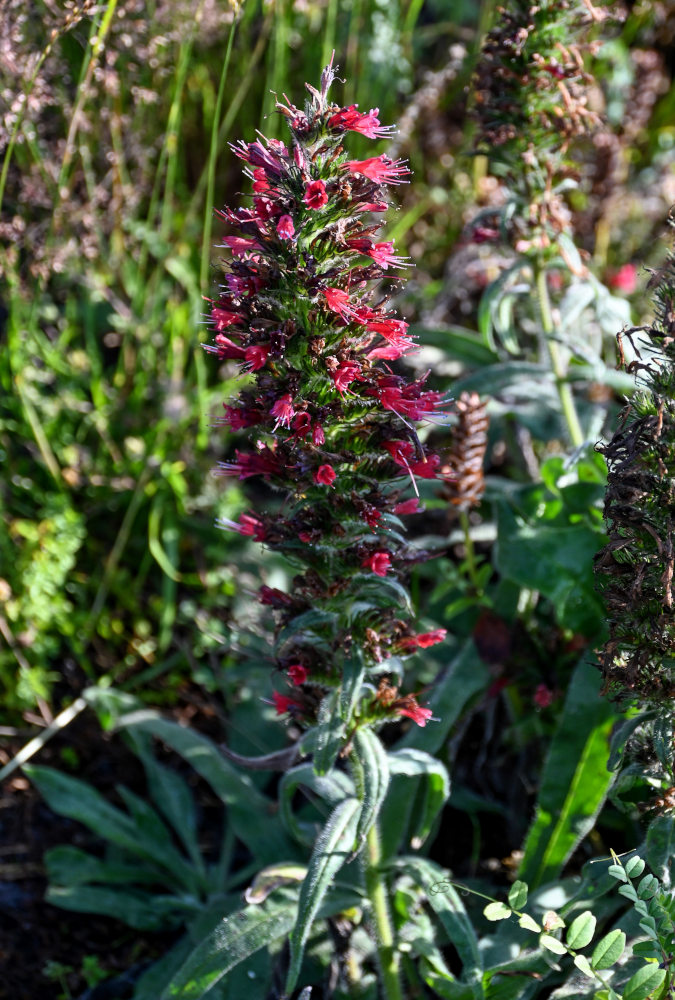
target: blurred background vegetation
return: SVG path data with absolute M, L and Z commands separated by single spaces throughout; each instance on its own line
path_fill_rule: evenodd
M 258 555 L 245 542 L 214 527 L 215 516 L 233 516 L 250 504 L 240 488 L 213 478 L 209 470 L 233 448 L 217 416 L 240 383 L 236 366 L 210 364 L 199 345 L 206 338 L 204 298 L 216 290 L 219 228 L 212 209 L 237 200 L 242 184 L 240 165 L 226 144 L 254 134 L 281 135 L 282 123 L 272 113 L 275 92 L 300 100 L 304 81 L 315 81 L 333 49 L 346 82 L 333 97 L 379 110 L 383 123 L 399 122 L 394 155 L 409 158 L 414 175 L 385 231 L 416 264 L 399 306 L 429 346 L 413 363 L 433 368 L 436 382 L 452 391 L 454 380 L 514 357 L 532 357 L 533 344 L 501 342 L 477 333 L 480 296 L 510 262 L 502 247 L 473 238 L 472 219 L 500 204 L 500 180 L 488 175 L 485 158 L 473 156 L 467 93 L 481 39 L 494 14 L 494 0 L 248 0 L 236 6 L 223 0 L 70 2 L 10 0 L 3 5 L 0 48 L 1 250 L 0 458 L 4 472 L 0 485 L 0 694 L 6 726 L 44 725 L 88 683 L 114 684 L 156 705 L 175 704 L 195 690 L 232 692 L 241 680 L 237 644 L 264 658 L 263 641 L 227 629 L 256 617 L 250 593 L 259 583 Z M 674 15 L 672 4 L 642 0 L 627 6 L 625 22 L 605 26 L 592 100 L 609 126 L 579 150 L 578 187 L 568 195 L 577 244 L 590 268 L 620 298 L 630 297 L 636 320 L 647 307 L 641 266 L 663 256 L 658 240 L 674 196 L 675 92 L 672 87 Z M 493 420 L 486 463 L 488 472 L 525 482 L 538 462 L 560 450 L 559 428 L 498 380 L 471 383 L 489 399 Z M 460 590 L 421 609 L 445 626 L 461 611 L 464 548 L 456 546 L 429 574 Z M 614 306 L 598 333 L 608 368 L 614 365 L 613 334 L 623 313 Z M 433 497 L 426 531 L 454 538 L 443 500 Z M 474 519 L 476 543 L 486 557 L 492 538 L 488 505 Z M 591 383 L 586 393 L 611 409 L 612 386 Z M 266 558 L 265 582 L 282 583 L 284 568 Z M 415 585 L 421 602 L 431 587 Z M 543 678 L 528 678 L 530 695 Z

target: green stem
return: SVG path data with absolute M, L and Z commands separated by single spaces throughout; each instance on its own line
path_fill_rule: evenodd
M 459 514 L 459 518 L 464 536 L 464 542 L 466 554 L 466 566 L 469 579 L 477 594 L 481 594 L 482 590 L 478 576 L 478 569 L 476 561 L 474 544 L 471 536 L 470 523 L 468 514 L 465 510 L 461 510 Z
M 555 377 L 558 394 L 571 441 L 575 448 L 584 444 L 585 438 L 577 413 L 571 388 L 565 377 L 565 371 L 558 343 L 553 338 L 554 326 L 547 284 L 546 270 L 540 265 L 536 271 L 536 280 L 539 305 L 543 331 L 545 335 Z
M 388 904 L 386 884 L 379 867 L 382 859 L 381 846 L 378 824 L 374 824 L 367 836 L 366 848 L 365 875 L 366 890 L 372 906 L 372 914 L 375 925 L 379 962 L 381 970 L 384 1000 L 403 1000 L 400 980 L 398 955 L 395 947 L 394 934 Z

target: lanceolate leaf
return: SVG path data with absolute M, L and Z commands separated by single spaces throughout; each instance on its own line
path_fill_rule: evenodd
M 290 964 L 285 989 L 288 994 L 295 988 L 300 971 L 305 944 L 320 907 L 333 879 L 352 852 L 362 804 L 355 798 L 349 798 L 342 801 L 333 812 L 316 843 L 309 864 L 307 876 L 301 887 L 296 920 L 290 939 Z
M 529 831 L 519 876 L 532 888 L 557 877 L 575 847 L 590 830 L 614 777 L 607 769 L 608 742 L 615 715 L 609 702 L 599 696 L 600 674 L 594 667 L 583 660 L 576 668 L 568 693 L 561 721 L 553 739 L 544 768 L 534 821 Z
M 228 819 L 239 837 L 263 864 L 277 861 L 282 854 L 294 859 L 297 852 L 285 836 L 278 820 L 272 814 L 272 803 L 259 792 L 249 777 L 230 764 L 212 741 L 194 730 L 179 725 L 151 711 L 139 711 L 122 717 L 119 721 L 119 728 L 135 731 L 157 737 L 186 760 L 205 779 L 228 808 Z
M 296 918 L 297 900 L 297 889 L 279 890 L 262 905 L 250 905 L 224 919 L 212 933 L 194 949 L 161 995 L 160 1000 L 198 1000 L 237 964 L 259 949 L 290 933 Z
M 390 778 L 388 758 L 380 740 L 371 729 L 358 729 L 354 737 L 354 745 L 353 754 L 355 766 L 355 775 L 358 775 L 360 787 L 358 790 L 362 805 L 356 833 L 357 851 L 362 846 L 367 835 L 377 819 L 388 790 Z
M 426 780 L 421 783 L 422 791 L 422 799 L 421 808 L 415 809 L 409 831 L 410 842 L 413 847 L 419 847 L 424 843 L 436 818 L 450 794 L 450 780 L 447 770 L 443 764 L 426 752 L 409 747 L 388 754 L 390 775 L 403 775 L 413 777 L 424 776 Z M 408 799 L 412 799 L 411 788 L 404 786 L 403 793 Z

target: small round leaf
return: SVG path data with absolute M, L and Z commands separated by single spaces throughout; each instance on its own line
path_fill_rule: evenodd
M 595 977 L 593 970 L 588 959 L 583 955 L 576 955 L 574 959 L 574 964 L 583 974 L 592 979 L 596 978 Z
M 596 922 L 595 916 L 589 911 L 585 911 L 574 919 L 567 932 L 566 941 L 568 948 L 577 950 L 586 947 L 591 941 L 595 932 Z
M 489 904 L 484 908 L 483 913 L 486 918 L 491 921 L 497 921 L 506 919 L 511 916 L 512 910 L 502 902 L 496 902 L 496 901 Z
M 631 878 L 638 878 L 643 872 L 645 868 L 645 862 L 640 857 L 636 856 L 626 861 L 625 870 L 626 874 Z
M 626 936 L 624 932 L 616 928 L 599 941 L 594 950 L 591 959 L 591 965 L 594 970 L 599 970 L 611 968 L 620 958 L 623 952 L 625 946 Z
M 540 938 L 540 943 L 543 947 L 557 955 L 563 955 L 567 953 L 567 949 L 563 943 L 558 939 L 548 934 L 542 934 Z
M 520 880 L 516 880 L 510 888 L 508 895 L 508 900 L 511 907 L 516 910 L 522 910 L 527 903 L 528 893 L 528 887 L 526 883 Z

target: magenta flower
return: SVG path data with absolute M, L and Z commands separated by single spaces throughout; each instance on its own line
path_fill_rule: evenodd
M 315 482 L 322 485 L 332 486 L 336 478 L 336 473 L 330 464 L 324 464 L 319 467 L 314 476 Z
M 444 640 L 447 634 L 446 629 L 437 629 L 430 632 L 413 635 L 405 637 L 399 640 L 398 645 L 402 652 L 410 652 L 417 648 L 427 648 Z
M 293 400 L 290 394 L 284 394 L 275 402 L 270 411 L 271 415 L 277 419 L 274 427 L 275 431 L 280 424 L 284 426 L 289 427 L 292 419 L 295 414 L 293 406 Z
M 389 553 L 384 551 L 376 551 L 364 559 L 362 566 L 366 567 L 378 576 L 383 577 L 387 575 L 387 571 L 391 566 L 391 559 Z
M 393 161 L 384 155 L 378 157 L 374 157 L 361 161 L 349 161 L 344 165 L 351 173 L 364 176 L 378 184 L 396 184 L 404 182 L 404 178 L 411 173 L 402 160 Z
M 328 202 L 328 197 L 323 180 L 317 180 L 309 183 L 306 187 L 303 200 L 307 207 L 313 210 L 318 210 L 324 207 Z
M 416 703 L 414 698 L 406 699 L 411 703 L 398 709 L 398 714 L 409 717 L 421 727 L 424 728 L 427 722 L 431 719 L 433 714 L 431 709 L 425 708 L 420 706 Z
M 278 236 L 282 239 L 289 239 L 293 237 L 295 233 L 295 229 L 292 217 L 289 215 L 282 215 L 277 222 L 276 229 Z
M 288 675 L 294 685 L 299 686 L 306 682 L 308 675 L 307 669 L 302 664 L 293 664 L 288 669 Z
M 347 108 L 342 109 L 331 116 L 327 123 L 329 128 L 339 131 L 354 131 L 372 139 L 388 136 L 393 130 L 394 126 L 381 126 L 378 117 L 379 109 L 375 108 L 366 113 L 358 113 L 358 105 L 352 105 Z

